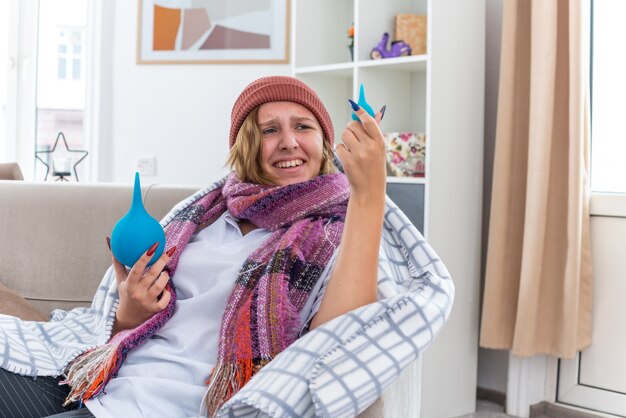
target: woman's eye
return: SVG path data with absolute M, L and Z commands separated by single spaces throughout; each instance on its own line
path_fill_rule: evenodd
M 301 130 L 305 129 L 309 129 L 310 127 L 308 125 L 304 125 L 300 124 L 299 126 L 298 124 L 296 128 Z
M 263 130 L 262 129 L 262 134 L 266 135 L 271 134 L 276 132 L 276 129 L 272 128 L 267 128 Z

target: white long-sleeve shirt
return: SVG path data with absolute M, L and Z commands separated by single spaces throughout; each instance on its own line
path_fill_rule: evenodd
M 175 312 L 171 319 L 147 341 L 129 352 L 117 376 L 108 383 L 104 393 L 86 402 L 86 406 L 97 418 L 118 417 L 122 415 L 126 418 L 155 417 L 189 417 L 198 415 L 202 399 L 207 389 L 206 381 L 216 361 L 220 328 L 223 312 L 239 271 L 247 257 L 265 241 L 271 233 L 263 228 L 255 229 L 244 236 L 234 218 L 227 211 L 220 218 L 193 237 L 182 253 L 174 277 L 177 293 Z M 311 309 L 319 289 L 328 275 L 325 271 L 300 314 L 303 325 L 311 315 Z

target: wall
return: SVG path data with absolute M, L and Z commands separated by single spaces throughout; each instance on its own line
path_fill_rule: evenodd
M 11 3 L 2 1 L 0 5 L 0 94 L 0 128 L 0 162 L 4 162 L 9 160 L 7 129 L 8 89 L 9 48 L 9 42 L 10 18 L 12 18 L 11 11 Z
M 104 12 L 113 18 L 110 24 L 103 25 L 103 42 L 112 37 L 112 45 L 102 47 L 111 49 L 111 77 L 106 81 L 107 75 L 103 69 L 102 93 L 107 94 L 107 89 L 111 91 L 109 105 L 101 110 L 100 149 L 112 157 L 112 167 L 107 168 L 102 159 L 98 181 L 131 182 L 136 168 L 136 158 L 142 156 L 155 156 L 157 160 L 157 175 L 143 178 L 142 183 L 206 184 L 215 180 L 226 171 L 223 166 L 227 156 L 231 106 L 245 85 L 262 75 L 289 75 L 292 67 L 288 64 L 262 65 L 249 64 L 243 65 L 136 65 L 136 51 L 138 8 L 137 1 L 117 0 L 104 2 L 103 7 L 115 9 Z
M 483 199 L 483 278 L 484 276 L 484 261 L 487 248 L 488 226 L 491 195 L 491 189 L 495 140 L 499 81 L 500 53 L 501 40 L 503 0 L 486 0 L 486 55 L 485 70 L 486 74 L 485 91 L 485 133 L 484 156 Z M 479 348 L 477 386 L 502 393 L 506 393 L 508 365 L 508 350 L 491 350 Z

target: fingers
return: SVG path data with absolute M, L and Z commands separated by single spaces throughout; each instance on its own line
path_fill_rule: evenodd
M 337 145 L 336 150 L 338 156 L 346 170 L 353 160 L 361 154 L 363 150 L 369 148 L 371 142 L 364 139 L 359 142 L 358 135 L 362 136 L 362 137 L 366 135 L 359 122 L 354 121 L 349 123 L 345 130 L 343 132 L 341 137 L 342 143 Z
M 150 277 L 154 278 L 161 273 L 166 265 L 169 261 L 176 250 L 176 246 L 173 246 L 162 254 L 157 261 L 153 263 L 146 273 L 145 277 Z M 148 282 L 152 283 L 153 279 Z
M 377 113 L 374 119 L 365 112 L 361 109 L 368 117 L 370 123 L 375 124 L 375 135 L 371 136 L 366 130 L 364 125 L 357 121 L 352 121 L 348 123 L 340 138 L 347 149 L 347 151 L 354 155 L 359 154 L 362 152 L 368 153 L 378 149 L 384 146 L 384 139 L 380 130 L 377 125 L 378 122 L 382 116 L 382 112 Z M 338 153 L 340 159 L 342 154 L 346 155 L 342 152 Z
M 173 246 L 161 255 L 157 261 L 153 263 L 151 267 L 147 270 L 137 285 L 141 289 L 149 295 L 151 301 L 155 299 L 162 291 L 169 278 L 169 274 L 163 270 L 176 250 L 176 246 Z M 162 285 L 155 295 L 150 294 L 150 291 L 160 279 Z
M 119 288 L 120 283 L 127 279 L 128 272 L 125 266 L 120 262 L 112 255 L 112 262 L 115 272 L 116 276 L 116 280 Z
M 159 301 L 157 302 L 157 306 L 159 310 L 161 310 L 165 309 L 168 305 L 171 299 L 171 295 L 170 291 L 166 290 L 163 293 L 163 295 Z
M 359 145 L 359 141 L 357 137 L 353 131 L 348 128 L 346 128 L 342 134 L 341 139 L 343 144 L 347 151 L 350 151 L 354 149 Z
M 341 161 L 353 192 L 352 196 L 359 196 L 367 201 L 371 198 L 378 199 L 380 195 L 384 195 L 386 175 L 385 166 L 386 157 L 384 137 L 378 125 L 383 118 L 386 107 L 384 107 L 372 117 L 362 108 L 351 103 L 355 113 L 359 120 L 348 123 L 341 137 L 344 147 L 337 147 L 337 154 Z
M 163 271 L 158 277 L 152 284 L 148 290 L 148 295 L 152 300 L 156 300 L 166 286 L 168 282 L 170 277 L 167 271 Z
M 172 298 L 167 286 L 170 279 L 169 273 L 163 269 L 176 251 L 175 246 L 166 251 L 150 268 L 146 270 L 147 265 L 153 257 L 158 246 L 158 242 L 144 253 L 128 272 L 125 266 L 113 257 L 113 261 L 119 290 L 118 320 L 128 325 L 124 329 L 137 326 L 168 306 Z
M 350 131 L 353 135 L 355 140 L 358 141 L 365 140 L 368 135 L 363 126 L 361 122 L 356 121 L 352 121 L 347 124 L 346 129 Z
M 374 119 L 379 126 L 382 121 L 383 116 L 384 118 L 384 113 L 386 109 L 386 104 L 380 111 L 375 114 Z
M 347 160 L 347 156 L 348 156 L 350 152 L 348 148 L 344 143 L 340 143 L 335 146 L 335 151 L 339 159 L 344 165 Z
M 125 266 L 115 258 L 115 257 L 112 253 L 112 262 L 116 276 L 116 281 L 119 288 L 120 283 L 126 279 L 128 272 Z M 110 251 L 111 251 L 110 239 L 107 235 L 106 239 L 107 245 Z
M 356 115 L 359 119 L 361 123 L 362 127 L 364 131 L 370 138 L 376 140 L 383 136 L 382 135 L 380 130 L 379 125 L 382 120 L 386 109 L 386 104 L 374 117 L 370 116 L 369 113 L 360 107 L 356 110 L 353 110 Z M 356 130 L 355 133 L 359 133 Z M 352 107 L 355 106 L 351 104 Z
M 154 244 L 145 252 L 142 255 L 132 267 L 128 275 L 127 280 L 131 283 L 136 283 L 140 281 L 144 274 L 147 265 L 152 258 L 156 250 L 160 244 L 159 242 Z
M 386 111 L 386 105 L 384 105 L 379 112 L 380 116 L 380 118 L 377 118 L 377 121 L 380 126 L 380 122 L 381 123 Z

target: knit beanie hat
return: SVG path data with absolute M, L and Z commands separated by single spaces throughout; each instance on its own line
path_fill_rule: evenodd
M 321 127 L 332 148 L 334 141 L 334 130 L 330 116 L 319 97 L 311 88 L 301 81 L 295 78 L 286 76 L 270 76 L 260 78 L 249 84 L 242 92 L 235 102 L 231 114 L 231 126 L 229 138 L 230 149 L 234 146 L 239 129 L 250 112 L 259 105 L 270 102 L 283 101 L 295 102 L 307 108 L 313 113 Z

